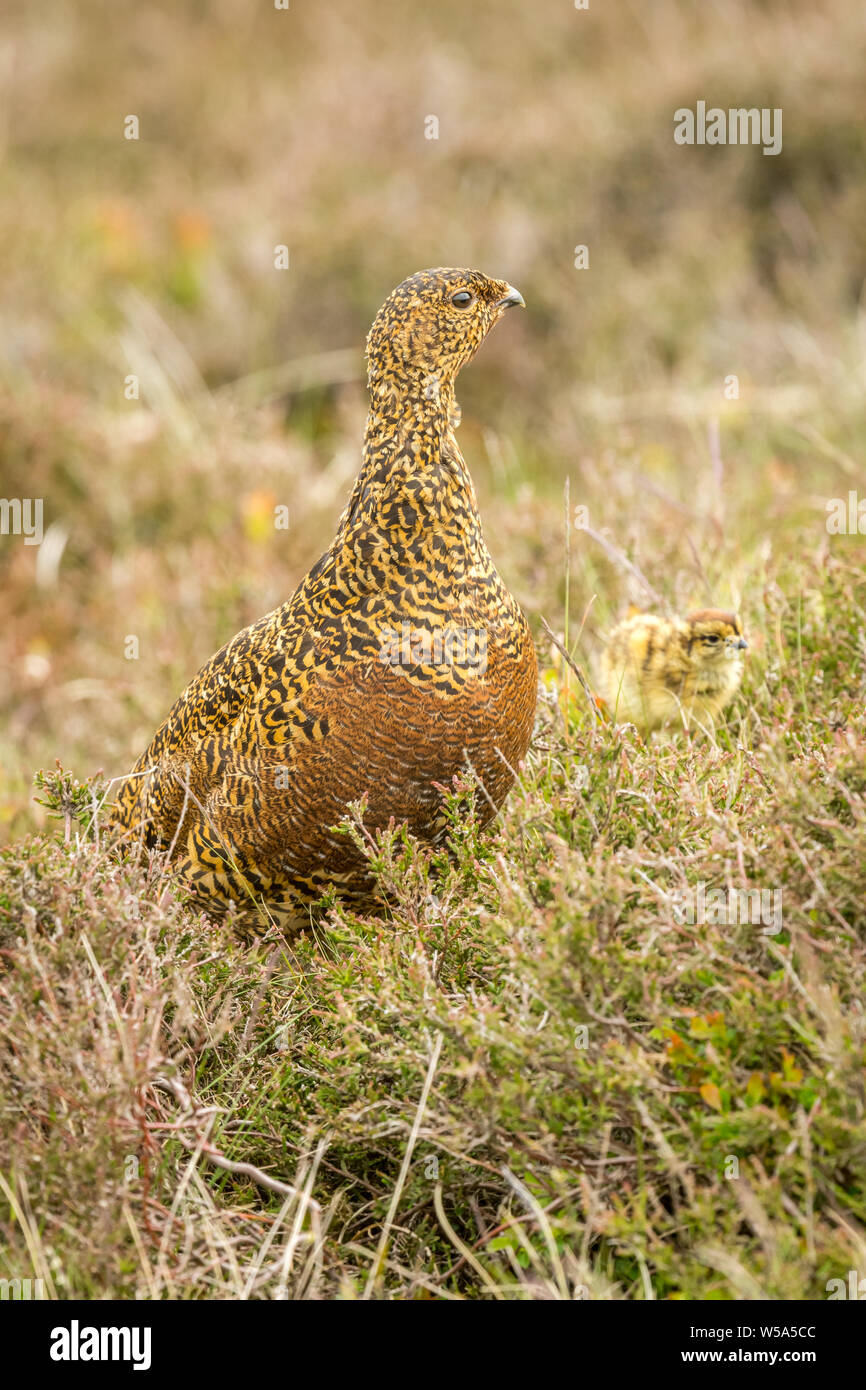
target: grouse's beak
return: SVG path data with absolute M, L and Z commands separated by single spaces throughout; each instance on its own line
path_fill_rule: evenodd
M 748 649 L 748 644 L 745 638 L 741 637 L 736 644 L 736 647 L 741 650 Z
M 520 292 L 515 289 L 511 286 L 507 284 L 507 294 L 497 302 L 497 307 L 504 310 L 509 307 L 525 307 L 525 302 Z

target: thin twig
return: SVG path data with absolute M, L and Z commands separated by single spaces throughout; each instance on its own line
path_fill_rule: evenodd
M 251 1163 L 231 1161 L 203 1136 L 197 1134 L 195 1142 L 178 1135 L 182 1142 L 190 1149 L 199 1151 L 211 1164 L 232 1174 L 247 1177 L 258 1185 L 281 1196 L 303 1199 L 307 1205 L 320 1210 L 319 1204 L 307 1196 L 298 1188 L 272 1177 Z M 194 1105 L 188 1092 L 180 1081 L 158 1077 L 150 1083 L 155 1087 L 173 1094 L 189 1113 L 178 1122 L 194 1126 L 198 1117 L 206 1114 L 212 1117 L 213 1109 L 205 1110 Z
M 581 530 L 599 543 L 611 559 L 626 568 L 643 587 L 651 597 L 655 603 L 665 606 L 665 601 L 659 593 L 650 583 L 637 565 L 632 562 L 619 547 L 589 525 L 582 525 Z
M 383 1263 L 388 1241 L 407 1176 L 411 1159 L 417 1140 L 443 1042 L 443 1035 L 440 1031 L 436 1037 L 425 1079 L 403 1160 L 376 1252 L 376 1256 L 371 1266 L 363 1295 L 364 1301 L 369 1299 Z
M 600 723 L 601 719 L 595 701 L 595 697 L 589 684 L 581 668 L 570 654 L 565 646 L 555 635 L 543 615 L 541 621 L 545 631 L 564 658 L 569 666 L 576 675 L 589 704 L 595 722 Z

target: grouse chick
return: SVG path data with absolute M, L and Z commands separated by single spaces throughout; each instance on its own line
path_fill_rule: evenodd
M 348 837 L 335 831 L 349 803 L 367 797 L 365 825 L 372 830 L 402 823 L 419 839 L 435 846 L 447 833 L 442 789 L 467 768 L 478 781 L 478 819 L 486 825 L 503 802 L 530 741 L 538 686 L 535 651 L 525 617 L 500 577 L 483 539 L 472 482 L 454 435 L 461 418 L 454 391 L 457 376 L 504 313 L 524 300 L 510 285 L 472 270 L 436 269 L 415 273 L 394 290 L 377 315 L 367 340 L 370 403 L 360 472 L 332 543 L 286 603 L 234 637 L 204 666 L 175 704 L 121 788 L 111 816 L 115 826 L 153 846 L 169 847 L 196 900 L 212 912 L 254 904 L 285 926 L 304 925 L 311 905 L 332 884 L 353 904 L 369 906 L 370 882 L 363 857 Z
M 682 619 L 665 620 L 647 613 L 633 613 L 613 630 L 602 658 L 601 679 L 604 697 L 617 722 L 632 722 L 644 733 L 668 724 L 710 726 L 733 699 L 743 676 L 743 653 L 748 647 L 738 615 L 714 609 L 699 610 Z

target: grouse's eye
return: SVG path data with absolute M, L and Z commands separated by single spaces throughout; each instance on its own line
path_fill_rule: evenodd
M 465 290 L 455 293 L 452 297 L 452 303 L 459 308 L 467 308 L 472 302 L 474 297 L 471 292 Z
M 719 639 L 718 635 L 708 634 L 705 635 L 703 640 L 708 643 L 713 644 L 718 643 Z

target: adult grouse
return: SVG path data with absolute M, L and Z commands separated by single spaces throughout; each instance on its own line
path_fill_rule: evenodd
M 478 783 L 478 817 L 487 824 L 504 801 L 530 740 L 537 693 L 536 656 L 526 620 L 498 574 L 482 536 L 474 489 L 454 434 L 461 418 L 454 392 L 456 376 L 508 308 L 525 302 L 517 291 L 476 271 L 439 268 L 416 273 L 394 289 L 377 315 L 367 339 L 369 407 L 362 466 L 332 544 L 285 604 L 238 634 L 207 663 L 181 695 L 121 788 L 110 817 L 116 828 L 170 851 L 197 902 L 212 912 L 256 907 L 259 916 L 299 926 L 329 884 L 358 905 L 369 901 L 370 883 L 362 855 L 337 827 L 349 803 L 366 796 L 365 826 L 384 829 L 392 819 L 429 844 L 440 842 L 446 830 L 442 788 L 467 769 Z

